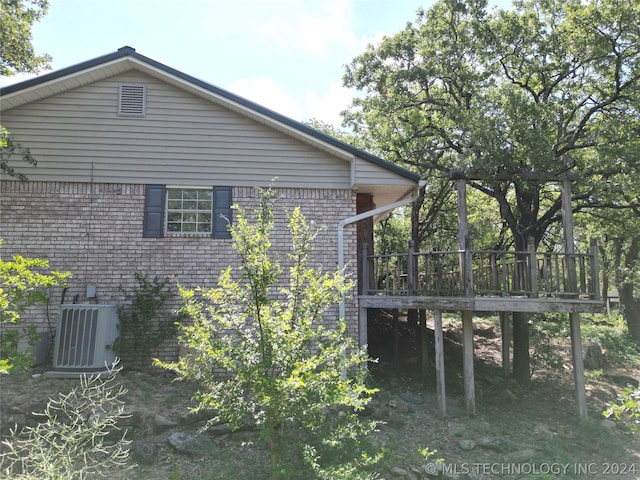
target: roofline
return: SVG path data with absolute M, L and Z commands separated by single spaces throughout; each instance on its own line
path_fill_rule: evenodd
M 74 65 L 15 84 L 0 88 L 0 97 L 15 93 L 89 69 L 127 57 L 131 57 L 163 72 L 171 75 L 248 109 L 252 110 L 273 120 L 317 139 L 391 171 L 410 180 L 417 182 L 421 179 L 419 175 L 404 168 L 355 147 L 306 125 L 242 97 L 191 76 L 136 52 L 135 48 L 124 46 L 115 52 Z

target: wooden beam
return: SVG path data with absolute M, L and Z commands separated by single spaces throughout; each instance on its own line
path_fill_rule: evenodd
M 506 378 L 510 377 L 511 373 L 510 348 L 512 336 L 510 313 L 508 312 L 500 312 L 502 347 L 502 359 L 503 373 Z
M 361 306 L 372 308 L 422 309 L 448 311 L 462 311 L 466 310 L 482 312 L 524 312 L 541 313 L 548 312 L 571 313 L 600 313 L 605 309 L 602 301 L 588 300 L 573 298 L 562 299 L 552 298 L 485 297 L 436 297 L 389 295 L 364 295 L 359 297 Z
M 581 340 L 580 313 L 570 313 L 570 328 L 571 340 L 572 356 L 577 412 L 580 420 L 583 421 L 587 420 L 588 416 L 586 398 L 586 393 L 584 373 L 582 344 Z
M 580 420 L 584 421 L 588 417 L 586 401 L 586 394 L 582 350 L 580 320 L 580 316 L 579 312 L 572 312 L 570 315 L 570 330 L 576 401 L 577 412 Z M 564 179 L 562 185 L 562 210 L 566 253 L 571 254 L 575 253 L 573 223 L 571 185 L 570 179 Z M 577 283 L 575 257 L 568 256 L 568 272 L 569 288 L 575 290 Z
M 476 416 L 475 393 L 474 364 L 474 356 L 473 319 L 471 311 L 462 311 L 462 318 L 463 342 L 463 359 L 464 381 L 464 389 L 467 414 L 470 416 Z
M 446 399 L 445 376 L 445 367 L 444 354 L 443 335 L 442 312 L 438 310 L 434 310 L 434 332 L 435 354 L 436 382 L 439 407 L 442 416 L 445 417 L 447 413 L 446 410 Z
M 360 302 L 359 311 L 359 343 L 360 349 L 368 345 L 368 311 L 367 307 L 364 307 Z

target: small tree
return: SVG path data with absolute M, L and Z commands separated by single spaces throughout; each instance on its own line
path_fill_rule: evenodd
M 163 365 L 179 374 L 180 378 L 198 381 L 202 387 L 196 395 L 197 409 L 215 409 L 220 417 L 237 429 L 250 422 L 256 426 L 270 453 L 272 478 L 309 478 L 314 474 L 330 478 L 354 478 L 358 470 L 364 476 L 362 465 L 373 460 L 358 450 L 363 435 L 371 430 L 372 425 L 361 422 L 356 413 L 366 405 L 374 391 L 365 385 L 363 364 L 368 360 L 348 335 L 344 321 L 339 318 L 334 328 L 328 328 L 324 317 L 330 307 L 340 301 L 352 286 L 340 271 L 325 273 L 308 265 L 314 234 L 297 207 L 289 217 L 288 223 L 293 242 L 289 257 L 288 287 L 278 287 L 283 272 L 279 262 L 272 254 L 270 234 L 275 222 L 269 192 L 261 191 L 260 207 L 253 225 L 241 209 L 231 230 L 234 248 L 241 258 L 241 276 L 235 280 L 231 266 L 221 273 L 216 289 L 180 290 L 193 325 L 183 326 L 181 338 L 190 351 L 177 362 Z M 345 464 L 355 464 L 359 467 L 345 468 Z
M 64 284 L 71 273 L 62 273 L 54 271 L 45 274 L 41 271 L 49 268 L 48 260 L 26 258 L 16 254 L 11 261 L 4 261 L 0 257 L 0 374 L 7 374 L 17 365 L 24 367 L 29 366 L 30 358 L 28 354 L 19 354 L 17 350 L 17 343 L 23 334 L 18 328 L 7 329 L 7 325 L 17 327 L 20 323 L 20 316 L 28 306 L 38 303 L 43 303 L 47 301 L 46 289 Z M 25 334 L 30 335 L 35 328 L 31 327 Z

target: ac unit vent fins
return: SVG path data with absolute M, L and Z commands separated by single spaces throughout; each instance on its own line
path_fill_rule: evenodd
M 72 305 L 61 305 L 58 317 L 54 349 L 53 366 L 54 371 L 90 371 L 103 370 L 114 362 L 115 356 L 112 346 L 118 335 L 117 326 L 117 307 L 113 305 L 84 304 L 76 304 Z
M 119 105 L 118 114 L 122 116 L 136 116 L 140 117 L 145 115 L 146 111 L 146 89 L 145 85 L 135 84 L 125 84 L 119 86 Z

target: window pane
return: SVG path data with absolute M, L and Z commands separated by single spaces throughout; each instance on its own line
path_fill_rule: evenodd
M 174 209 L 178 209 L 182 208 L 182 203 L 181 199 L 169 199 L 168 202 L 168 208 L 169 210 Z
M 211 233 L 211 228 L 212 190 L 198 189 L 168 189 L 167 212 L 167 231 L 177 233 Z

